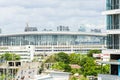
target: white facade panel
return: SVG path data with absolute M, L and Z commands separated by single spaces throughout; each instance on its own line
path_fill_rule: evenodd
M 102 12 L 103 15 L 111 15 L 116 14 L 120 14 L 120 9 L 116 9 L 114 10 L 110 10 Z

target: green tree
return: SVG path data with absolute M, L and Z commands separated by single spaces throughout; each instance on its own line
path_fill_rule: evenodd
M 102 70 L 102 73 L 105 74 L 109 74 L 110 66 L 111 65 L 104 65 L 101 70 Z
M 3 75 L 0 75 L 0 80 L 5 80 L 5 74 L 1 74 Z
M 82 76 L 81 76 L 80 80 L 88 80 L 86 77 Z
M 38 70 L 39 74 L 43 73 L 41 72 L 44 71 L 44 63 L 42 61 L 41 66 L 40 68 L 39 66 L 39 72 Z
M 81 55 L 79 54 L 73 53 L 69 55 L 70 63 L 71 64 L 78 64 L 79 63 L 81 59 Z
M 20 55 L 15 54 L 11 54 L 14 58 L 11 60 L 20 60 Z
M 96 65 L 94 59 L 91 57 L 86 57 L 82 59 L 81 62 L 81 68 L 82 66 L 81 71 L 82 71 L 84 76 L 91 75 L 95 75 L 96 77 L 97 73 L 96 71 L 95 68 L 96 70 Z
M 90 57 L 86 57 L 82 58 L 80 62 L 80 66 L 84 66 L 84 65 L 86 62 L 87 58 L 88 58 Z
M 65 64 L 62 62 L 56 62 L 52 67 L 52 69 L 63 70 L 64 71 Z
M 65 64 L 64 62 L 59 62 L 55 63 L 52 67 L 52 69 L 63 70 L 61 71 L 70 72 L 71 70 L 71 66 L 70 68 L 69 64 Z
M 56 62 L 56 55 L 51 55 L 44 61 L 47 63 L 52 63 Z
M 65 72 L 71 72 L 71 66 L 70 68 L 69 64 L 65 64 L 64 69 Z
M 71 73 L 73 74 L 77 73 L 82 74 L 82 73 L 81 69 L 71 69 Z
M 77 78 L 73 76 L 70 80 L 79 80 Z
M 69 55 L 63 52 L 61 52 L 55 55 L 57 57 L 55 57 L 57 62 L 63 62 L 68 64 L 70 62 L 69 57 Z
M 15 60 L 20 60 L 20 56 L 12 53 L 7 53 L 9 52 L 6 53 L 1 55 L 1 59 L 8 61 Z
M 71 64 L 76 64 L 80 65 L 82 59 L 83 59 L 87 56 L 84 54 L 79 54 L 73 53 L 69 55 L 70 63 Z
M 97 54 L 101 53 L 101 50 L 100 50 L 94 49 L 96 50 L 92 50 L 88 51 L 87 57 L 88 56 L 89 57 L 93 57 L 93 54 Z

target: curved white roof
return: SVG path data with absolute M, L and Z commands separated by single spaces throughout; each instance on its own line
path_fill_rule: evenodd
M 106 36 L 106 33 L 97 33 L 83 32 L 56 32 L 48 31 L 50 32 L 46 31 L 42 31 L 44 32 L 28 32 L 16 33 L 4 34 L 0 34 L 0 37 L 5 36 L 13 36 L 26 35 L 82 35 L 95 36 Z

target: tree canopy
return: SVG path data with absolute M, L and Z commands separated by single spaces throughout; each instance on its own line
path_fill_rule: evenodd
M 92 50 L 88 51 L 87 57 L 88 56 L 89 57 L 93 57 L 93 54 L 97 54 L 101 53 L 101 50 L 100 50 L 94 49 L 96 50 Z
M 56 60 L 56 61 L 60 62 L 69 63 L 70 62 L 69 57 L 69 55 L 63 52 L 61 52 L 55 55 L 56 57 L 55 56 Z
M 86 57 L 86 55 L 73 53 L 69 55 L 70 63 L 71 64 L 76 64 L 80 65 L 81 60 L 85 57 Z
M 56 55 L 51 55 L 44 61 L 47 63 L 55 63 L 56 61 Z
M 20 56 L 16 54 L 12 53 L 10 53 L 6 52 L 8 53 L 2 54 L 0 58 L 3 60 L 9 61 L 16 60 L 20 60 Z
M 52 69 L 63 70 L 61 71 L 70 72 L 71 70 L 71 66 L 70 68 L 69 64 L 65 64 L 64 62 L 59 62 L 55 63 L 52 67 Z
M 100 65 L 99 65 L 95 62 L 95 58 L 92 57 L 92 54 L 95 53 L 97 54 L 98 52 L 98 54 L 102 52 L 99 50 L 91 50 L 90 49 L 89 54 L 85 55 L 87 54 L 78 54 L 74 53 L 70 54 L 67 54 L 63 52 L 58 53 L 50 56 L 47 60 L 47 62 L 51 62 L 53 63 L 54 61 L 54 66 L 53 64 L 52 69 L 62 70 L 65 71 L 73 73 L 73 74 L 78 73 L 83 75 L 86 76 L 94 75 L 95 76 L 103 70 L 103 73 L 109 73 L 109 67 L 108 65 L 104 66 L 103 66 L 102 70 Z M 80 67 L 79 69 L 75 69 L 70 67 L 71 64 L 76 64 L 80 66 Z
M 77 54 L 73 53 L 69 55 L 70 63 L 73 64 L 78 64 L 79 63 L 81 58 L 80 54 Z
M 91 75 L 97 75 L 96 71 L 95 68 L 96 70 L 96 65 L 94 59 L 90 57 L 84 57 L 86 58 L 82 59 L 81 64 L 82 68 L 80 69 L 84 72 L 83 73 L 84 76 Z

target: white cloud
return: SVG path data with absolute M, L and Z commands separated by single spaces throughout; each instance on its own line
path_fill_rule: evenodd
M 105 0 L 11 0 L 0 0 L 0 25 L 3 31 L 3 33 L 18 32 L 20 32 L 24 30 L 25 25 L 26 21 L 27 23 L 28 21 L 31 26 L 35 26 L 39 28 L 39 30 L 42 30 L 44 28 L 50 28 L 57 29 L 55 28 L 59 25 L 67 25 L 71 27 L 71 29 L 75 29 L 72 27 L 75 27 L 77 32 L 77 27 L 78 29 L 81 24 L 88 24 L 99 25 L 104 25 L 104 16 L 101 15 L 101 12 L 104 11 L 105 4 Z M 12 30 L 15 29 L 17 30 Z M 99 26 L 101 27 L 103 26 Z

